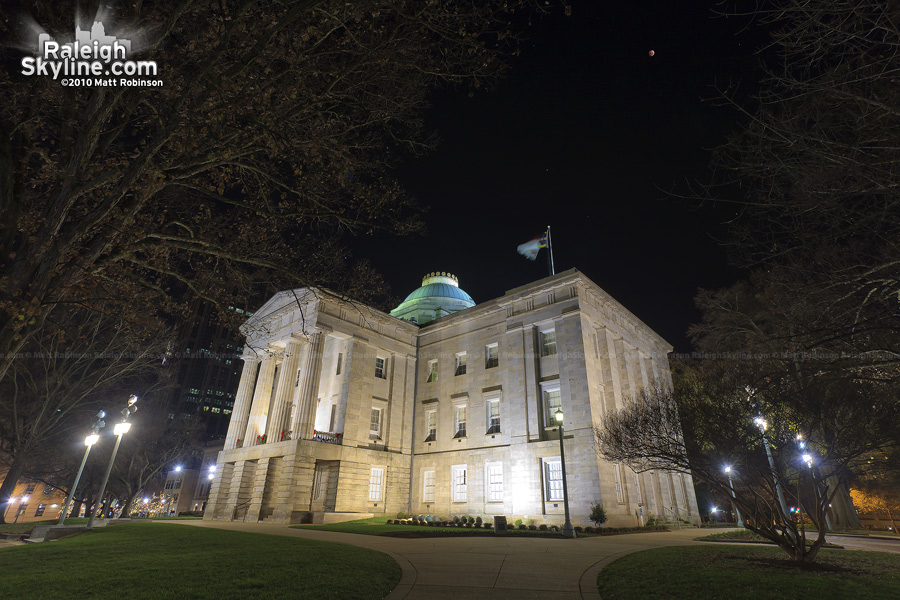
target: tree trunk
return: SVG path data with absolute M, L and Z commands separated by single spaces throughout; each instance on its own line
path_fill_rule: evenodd
M 21 454 L 17 454 L 14 459 L 0 487 L 0 500 L 3 504 L 0 513 L 0 524 L 6 523 L 6 513 L 9 506 L 9 501 L 24 470 L 25 463 L 24 458 Z

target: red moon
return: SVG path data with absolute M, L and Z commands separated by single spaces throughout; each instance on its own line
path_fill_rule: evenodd
M 649 56 L 652 57 L 655 55 L 655 51 L 654 50 L 650 50 L 648 53 Z

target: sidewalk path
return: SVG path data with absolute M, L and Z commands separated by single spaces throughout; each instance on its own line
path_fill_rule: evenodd
M 656 547 L 700 544 L 692 539 L 698 535 L 698 530 L 692 528 L 667 532 L 579 538 L 575 540 L 507 537 L 395 538 L 289 528 L 283 525 L 185 520 L 157 522 L 289 536 L 352 544 L 388 553 L 399 563 L 403 572 L 400 583 L 388 596 L 388 600 L 461 600 L 487 598 L 494 600 L 569 600 L 584 599 L 599 600 L 596 584 L 598 572 L 608 563 L 625 554 Z

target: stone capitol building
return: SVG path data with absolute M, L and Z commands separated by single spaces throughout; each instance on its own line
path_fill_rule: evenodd
M 532 519 L 537 523 L 562 524 L 564 512 L 557 411 L 563 410 L 565 458 L 572 524 L 591 525 L 588 516 L 594 502 L 604 505 L 610 526 L 640 526 L 649 514 L 697 521 L 697 503 L 690 475 L 660 471 L 637 474 L 625 465 L 606 462 L 595 453 L 592 426 L 631 397 L 657 385 L 672 387 L 667 355 L 672 346 L 580 272 L 573 269 L 509 291 L 502 296 L 477 305 L 449 273 L 433 273 L 390 314 L 309 287 L 283 291 L 270 298 L 240 329 L 246 337 L 243 369 L 223 451 L 219 455 L 204 519 L 221 520 L 325 523 L 382 515 L 392 518 L 401 512 L 451 518 L 455 515 Z

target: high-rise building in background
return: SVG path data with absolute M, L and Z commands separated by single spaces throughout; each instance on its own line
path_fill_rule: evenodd
M 243 350 L 243 343 L 241 334 L 222 324 L 215 306 L 205 303 L 197 303 L 191 315 L 178 329 L 174 343 L 172 365 L 177 368 L 176 385 L 171 394 L 169 404 L 169 418 L 200 419 L 205 425 L 205 441 L 225 438 L 241 373 L 242 364 L 240 357 Z M 236 307 L 228 307 L 240 315 L 245 314 L 243 309 Z

